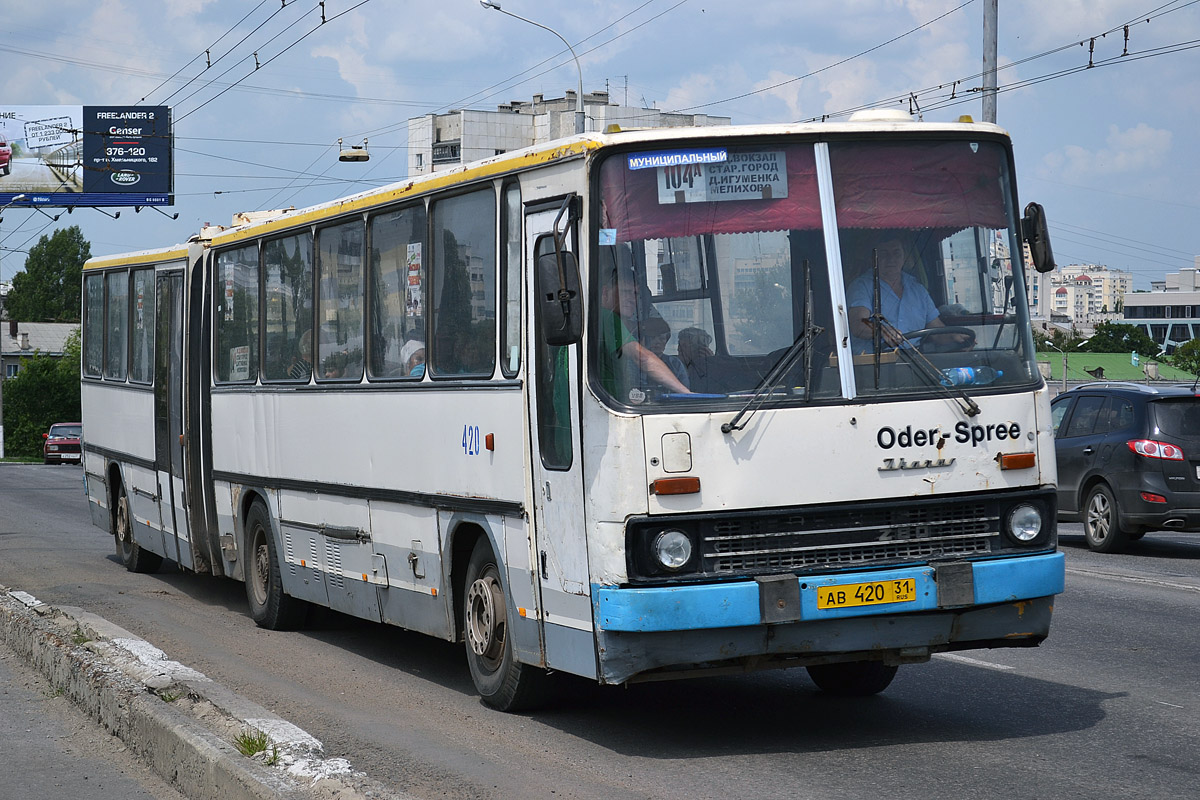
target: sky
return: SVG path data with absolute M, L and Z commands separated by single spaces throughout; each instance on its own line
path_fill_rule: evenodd
M 254 0 L 45 0 L 8 5 L 0 37 L 0 105 L 171 105 L 175 147 L 173 208 L 48 210 L 59 222 L 28 208 L 8 208 L 0 216 L 0 281 L 10 281 L 39 237 L 78 224 L 96 256 L 182 244 L 205 223 L 228 225 L 235 212 L 317 204 L 406 177 L 408 118 L 459 108 L 486 109 L 538 93 L 558 98 L 580 80 L 575 61 L 552 33 L 468 0 L 324 0 Z M 1059 264 L 1099 264 L 1132 272 L 1136 289 L 1193 264 L 1200 248 L 1200 0 L 1001 0 L 999 9 L 997 122 L 1013 136 L 1020 201 L 1044 204 Z M 952 121 L 965 113 L 982 120 L 983 0 L 505 0 L 502 8 L 553 29 L 576 48 L 585 91 L 608 89 L 616 101 L 673 111 L 729 116 L 737 124 L 839 119 L 862 107 L 902 108 L 930 121 Z M 338 163 L 337 139 L 367 145 L 372 158 L 366 163 Z

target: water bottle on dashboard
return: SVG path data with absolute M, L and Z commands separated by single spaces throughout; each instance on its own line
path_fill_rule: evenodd
M 941 370 L 943 376 L 941 380 L 942 384 L 946 386 L 982 385 L 991 384 L 997 378 L 1003 375 L 1003 373 L 988 366 L 966 367 L 950 368 Z

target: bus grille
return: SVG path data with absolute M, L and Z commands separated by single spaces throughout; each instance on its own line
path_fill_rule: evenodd
M 887 562 L 963 556 L 989 552 L 999 529 L 999 511 L 989 504 L 969 502 L 891 507 L 826 509 L 812 513 L 734 518 L 716 521 L 701 532 L 703 571 L 708 574 L 744 574 L 770 570 L 802 570 L 821 567 L 843 568 Z

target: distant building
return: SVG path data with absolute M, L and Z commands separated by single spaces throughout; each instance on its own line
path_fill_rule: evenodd
M 409 150 L 408 174 L 415 177 L 575 134 L 575 91 L 567 91 L 564 97 L 547 100 L 540 94 L 534 95 L 531 102 L 515 101 L 499 105 L 496 111 L 460 109 L 443 114 L 430 114 L 408 120 Z M 585 131 L 603 131 L 611 125 L 617 125 L 624 129 L 728 125 L 731 118 L 663 112 L 659 110 L 623 106 L 612 103 L 608 92 L 592 92 L 584 94 Z
M 1088 333 L 1100 322 L 1121 321 L 1125 296 L 1132 291 L 1132 275 L 1125 271 L 1094 264 L 1063 266 L 1052 272 L 1040 274 L 1027 269 L 1030 283 L 1030 316 Z
M 1195 258 L 1196 266 L 1182 269 L 1177 273 L 1168 273 L 1162 281 L 1152 281 L 1153 291 L 1134 293 L 1126 298 L 1124 309 L 1124 322 L 1141 328 L 1168 353 L 1174 352 L 1175 347 L 1193 338 L 1200 337 L 1200 255 Z
M 32 323 L 10 320 L 3 323 L 3 329 L 0 333 L 0 379 L 15 377 L 19 372 L 21 360 L 33 357 L 35 353 L 46 356 L 59 357 L 63 356 L 64 344 L 71 333 L 81 327 L 74 323 Z

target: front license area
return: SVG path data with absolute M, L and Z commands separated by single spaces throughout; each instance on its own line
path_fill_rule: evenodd
M 832 609 L 893 603 L 911 602 L 915 600 L 915 579 L 910 578 L 876 582 L 818 587 L 818 610 Z

